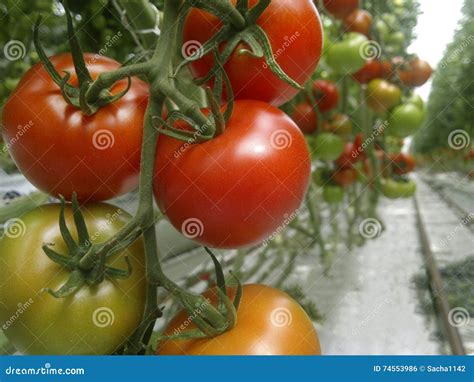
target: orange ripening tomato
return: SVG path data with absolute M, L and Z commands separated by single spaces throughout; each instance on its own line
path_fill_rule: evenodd
M 323 0 L 323 4 L 327 11 L 337 18 L 342 19 L 358 8 L 359 4 L 359 0 Z
M 429 63 L 418 58 L 408 63 L 408 69 L 400 69 L 398 74 L 401 82 L 405 85 L 411 87 L 418 87 L 424 85 L 430 78 L 433 72 L 433 71 Z
M 284 0 L 272 0 L 268 6 L 257 21 L 257 25 L 263 29 L 267 35 L 277 62 L 285 73 L 299 84 L 303 85 L 315 70 L 320 59 L 322 51 L 323 37 L 322 25 L 318 11 L 311 0 L 288 1 Z M 264 58 L 257 58 L 242 52 L 249 49 L 246 44 L 241 43 L 234 49 L 229 60 L 225 63 L 224 68 L 231 83 L 235 99 L 250 99 L 263 101 L 279 107 L 294 97 L 300 90 L 279 79 L 268 66 Z M 192 8 L 186 18 L 184 26 L 184 47 L 198 46 L 207 42 L 222 26 L 221 21 L 215 16 L 203 10 Z M 214 58 L 212 52 L 199 59 L 191 62 L 189 66 L 194 77 L 199 78 L 205 77 L 214 66 Z M 249 7 L 257 5 L 258 0 L 249 0 Z M 237 0 L 231 0 L 234 5 Z M 224 43 L 220 48 L 224 48 Z
M 372 15 L 368 12 L 360 9 L 356 9 L 351 13 L 344 19 L 344 24 L 348 31 L 360 33 L 368 37 L 369 37 L 370 33 L 370 29 L 372 25 L 373 21 Z
M 358 178 L 358 174 L 355 168 L 342 168 L 337 170 L 336 171 L 333 176 L 333 181 L 338 185 L 342 187 L 348 187 L 355 183 L 356 182 Z
M 389 157 L 392 163 L 392 169 L 395 174 L 401 175 L 406 174 L 411 172 L 415 169 L 416 165 L 416 159 L 412 155 L 403 153 L 397 153 L 399 154 L 394 154 Z
M 3 110 L 3 133 L 5 142 L 14 142 L 9 149 L 10 153 L 18 167 L 28 180 L 39 189 L 56 197 L 61 194 L 69 200 L 75 191 L 81 201 L 98 201 L 110 199 L 135 189 L 138 185 L 142 136 L 144 116 L 148 101 L 148 85 L 137 78 L 132 78 L 130 89 L 122 98 L 98 110 L 94 115 L 86 116 L 78 109 L 68 104 L 62 95 L 59 87 L 51 78 L 41 63 L 37 63 L 25 74 L 7 101 Z M 84 58 L 91 75 L 95 79 L 100 73 L 112 71 L 120 67 L 119 63 L 103 56 L 85 54 Z M 51 63 L 60 74 L 67 72 L 71 74 L 70 84 L 77 85 L 77 79 L 71 54 L 61 54 L 51 57 Z M 127 87 L 127 79 L 115 83 L 111 90 L 114 95 Z M 25 131 L 20 135 L 19 130 Z
M 378 78 L 383 78 L 383 70 L 382 65 L 379 61 L 375 60 L 371 60 L 366 63 L 364 67 L 357 72 L 351 76 L 358 82 L 362 84 L 368 84 L 372 80 Z
M 237 322 L 234 328 L 214 338 L 184 340 L 166 340 L 158 345 L 157 354 L 162 355 L 320 355 L 321 351 L 318 337 L 311 320 L 301 306 L 293 299 L 284 292 L 264 285 L 254 284 L 243 285 L 243 292 L 240 305 L 237 314 Z M 164 335 L 171 335 L 196 328 L 187 312 L 183 311 L 170 321 Z M 203 295 L 215 305 L 217 301 L 217 294 L 215 289 L 210 289 Z M 235 294 L 235 289 L 228 288 L 231 299 Z
M 302 102 L 296 105 L 291 116 L 293 120 L 298 126 L 303 133 L 308 135 L 313 133 L 317 130 L 318 126 L 318 116 L 313 107 L 307 102 Z

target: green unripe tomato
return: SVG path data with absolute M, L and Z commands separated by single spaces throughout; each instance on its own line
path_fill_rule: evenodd
M 357 33 L 348 33 L 343 40 L 332 45 L 327 52 L 327 63 L 336 73 L 344 74 L 355 73 L 363 67 L 368 59 L 364 53 L 364 48 L 367 44 L 368 40 L 364 35 Z
M 344 190 L 342 187 L 330 185 L 326 185 L 323 190 L 323 198 L 327 203 L 332 204 L 340 204 L 344 199 Z
M 326 161 L 332 161 L 338 159 L 343 152 L 344 148 L 344 141 L 338 136 L 334 134 L 330 133 L 322 133 L 315 138 L 314 145 L 314 150 L 316 158 Z
M 388 120 L 388 125 L 387 130 L 389 134 L 399 138 L 404 138 L 415 133 L 422 126 L 424 119 L 424 111 L 419 109 L 415 104 L 410 103 L 406 103 L 395 108 L 391 113 Z

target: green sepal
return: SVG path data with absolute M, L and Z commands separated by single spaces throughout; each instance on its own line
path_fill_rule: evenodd
M 105 268 L 105 275 L 112 278 L 117 279 L 127 279 L 132 275 L 133 269 L 130 261 L 128 257 L 126 255 L 125 257 L 125 261 L 127 265 L 127 270 L 122 270 L 120 269 L 107 266 Z
M 75 268 L 75 264 L 71 257 L 67 257 L 56 252 L 49 247 L 51 245 L 55 245 L 53 244 L 43 244 L 42 248 L 46 255 L 53 261 L 58 264 L 63 266 L 69 270 L 74 270 Z
M 73 216 L 78 236 L 79 244 L 82 247 L 87 247 L 91 246 L 88 230 L 82 213 L 80 210 L 79 204 L 77 198 L 77 194 L 74 192 L 72 195 L 72 204 Z
M 79 83 L 79 87 L 82 88 L 83 84 L 89 82 L 94 82 L 89 72 L 85 63 L 83 53 L 78 40 L 75 32 L 72 17 L 69 8 L 67 0 L 62 1 L 64 7 L 67 20 L 67 24 L 68 38 L 70 46 L 75 69 Z
M 59 290 L 55 291 L 49 288 L 45 288 L 44 290 L 51 295 L 56 298 L 65 298 L 72 295 L 78 291 L 85 283 L 85 278 L 83 273 L 78 270 L 74 270 L 76 271 L 72 271 L 69 278 L 65 284 L 61 286 Z
M 214 254 L 213 253 L 208 247 L 204 247 L 205 251 L 209 254 L 213 262 L 215 270 L 216 278 L 216 283 L 219 289 L 227 296 L 227 291 L 225 278 L 223 270 L 221 265 Z
M 79 247 L 74 240 L 70 232 L 65 219 L 65 201 L 64 197 L 60 194 L 60 199 L 61 203 L 59 219 L 59 226 L 61 235 L 68 249 L 68 253 L 72 256 L 76 255 L 78 253 Z

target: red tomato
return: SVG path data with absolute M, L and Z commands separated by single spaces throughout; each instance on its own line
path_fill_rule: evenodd
M 44 68 L 42 63 L 38 63 L 26 73 L 8 100 L 3 110 L 3 131 L 5 142 L 15 142 L 10 145 L 10 152 L 18 167 L 28 180 L 41 190 L 54 196 L 62 195 L 69 199 L 74 191 L 80 200 L 89 201 L 105 200 L 128 192 L 137 187 L 138 183 L 143 122 L 148 96 L 148 86 L 136 78 L 132 78 L 132 84 L 127 94 L 117 101 L 102 108 L 92 116 L 86 116 L 78 109 L 68 104 L 64 99 L 59 88 L 53 81 Z M 92 77 L 96 78 L 100 73 L 117 69 L 121 64 L 106 57 L 89 54 L 85 54 L 85 60 Z M 77 86 L 77 79 L 70 54 L 61 54 L 51 58 L 51 62 L 59 73 L 67 72 L 71 74 L 71 83 Z M 121 80 L 111 90 L 115 94 L 127 87 L 127 80 Z M 20 135 L 19 127 L 26 131 Z
M 358 175 L 357 171 L 353 168 L 341 168 L 343 169 L 338 169 L 333 176 L 333 179 L 336 184 L 342 187 L 348 187 L 355 183 L 358 179 Z
M 418 87 L 424 85 L 430 78 L 433 72 L 433 71 L 429 63 L 418 58 L 409 63 L 407 69 L 400 69 L 399 72 L 400 81 L 405 85 L 411 87 Z
M 241 302 L 237 314 L 236 326 L 230 330 L 214 338 L 163 341 L 158 347 L 157 354 L 162 355 L 320 355 L 321 351 L 317 334 L 309 317 L 300 305 L 284 292 L 264 285 L 255 284 L 243 285 Z M 171 335 L 196 328 L 189 315 L 186 311 L 182 311 L 171 321 L 166 330 L 165 335 Z M 204 294 L 213 304 L 217 304 L 217 294 L 215 289 L 210 289 Z M 228 288 L 231 299 L 235 296 L 235 289 Z
M 319 110 L 323 113 L 331 110 L 337 107 L 339 100 L 339 92 L 337 86 L 333 82 L 325 80 L 316 80 L 313 85 L 313 90 Z
M 340 157 L 336 161 L 336 165 L 341 168 L 351 168 L 355 162 L 359 160 L 363 160 L 367 157 L 363 148 L 363 138 L 362 134 L 357 134 L 353 142 L 348 142 L 345 146 L 344 151 Z
M 411 155 L 403 153 L 397 153 L 399 154 L 394 154 L 389 157 L 392 163 L 392 169 L 395 174 L 401 175 L 406 174 L 411 172 L 415 169 L 416 165 L 416 159 Z
M 304 134 L 310 134 L 314 133 L 317 129 L 318 125 L 318 116 L 313 107 L 307 102 L 302 102 L 296 105 L 292 114 L 292 118 Z
M 293 121 L 279 109 L 258 101 L 235 101 L 233 113 L 223 134 L 209 141 L 199 144 L 185 143 L 166 136 L 160 136 L 157 147 L 156 170 L 154 184 L 155 196 L 160 209 L 177 229 L 198 242 L 214 248 L 237 248 L 258 244 L 270 236 L 301 204 L 310 180 L 310 156 L 304 136 Z
M 385 60 L 380 62 L 381 66 L 381 78 L 389 80 L 393 77 L 394 73 L 394 70 L 393 65 L 389 60 Z
M 362 84 L 366 84 L 370 82 L 370 81 L 374 79 L 383 77 L 383 70 L 382 65 L 379 61 L 373 60 L 367 62 L 364 67 L 357 72 L 352 75 L 355 80 Z
M 368 37 L 370 34 L 370 29 L 372 25 L 373 21 L 372 15 L 368 12 L 360 9 L 356 9 L 344 18 L 344 23 L 348 31 L 360 33 Z
M 318 12 L 312 1 L 308 0 L 289 1 L 283 0 L 273 0 L 257 21 L 258 25 L 264 29 L 271 43 L 276 60 L 286 74 L 301 85 L 307 81 L 317 66 L 322 52 L 322 26 Z M 263 59 L 254 58 L 247 54 L 241 54 L 242 49 L 249 49 L 243 42 L 234 51 L 230 59 L 225 65 L 225 69 L 230 80 L 236 99 L 255 99 L 267 102 L 277 106 L 284 104 L 297 94 L 298 90 L 278 78 L 271 70 Z M 187 15 L 184 27 L 184 44 L 192 42 L 203 44 L 209 40 L 222 26 L 219 19 L 207 12 L 194 8 Z M 195 77 L 204 77 L 213 67 L 214 60 L 212 53 L 200 59 L 191 63 L 190 68 Z M 249 7 L 257 4 L 258 0 L 249 0 Z M 231 0 L 234 5 L 237 0 Z
M 342 19 L 358 8 L 359 4 L 359 0 L 323 0 L 323 4 L 327 11 L 337 18 Z

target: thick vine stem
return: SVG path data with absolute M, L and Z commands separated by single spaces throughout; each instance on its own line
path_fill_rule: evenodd
M 144 63 L 140 63 L 124 66 L 112 72 L 107 72 L 100 74 L 94 82 L 92 82 L 86 93 L 85 97 L 87 102 L 90 103 L 96 102 L 103 90 L 111 88 L 117 81 L 118 81 L 128 77 L 140 75 L 147 75 L 150 70 L 152 63 L 150 62 L 146 62 Z
M 246 21 L 242 14 L 237 10 L 229 0 L 186 0 L 186 3 L 193 7 L 202 9 L 208 11 L 221 18 L 229 20 L 232 25 L 238 30 L 244 29 L 246 25 Z

